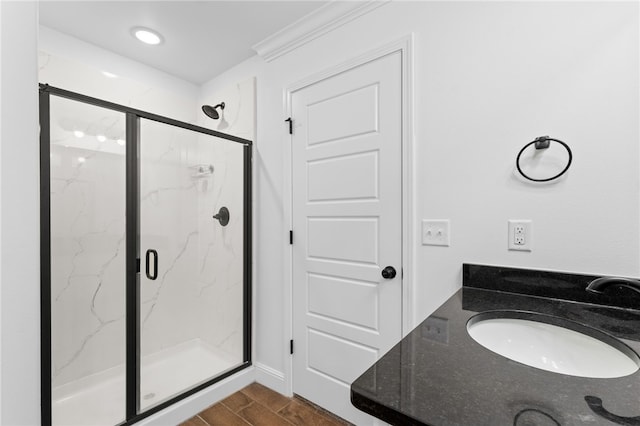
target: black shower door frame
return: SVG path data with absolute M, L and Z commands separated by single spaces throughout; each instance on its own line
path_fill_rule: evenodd
M 41 279 L 41 417 L 43 426 L 52 425 L 52 408 L 51 291 L 51 226 L 50 171 L 50 96 L 56 96 L 124 113 L 126 117 L 126 150 L 125 154 L 126 170 L 126 231 L 125 332 L 126 420 L 121 425 L 131 425 L 180 401 L 246 368 L 251 366 L 251 310 L 252 252 L 252 147 L 251 141 L 188 123 L 43 84 L 39 84 L 40 156 L 40 176 L 41 250 L 40 257 Z M 140 288 L 139 276 L 140 270 L 140 205 L 139 201 L 140 141 L 139 123 L 141 118 L 224 139 L 244 145 L 243 162 L 243 214 L 243 360 L 242 364 L 139 414 L 140 400 Z

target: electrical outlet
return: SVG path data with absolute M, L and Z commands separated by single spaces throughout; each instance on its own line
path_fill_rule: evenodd
M 519 222 L 518 223 L 514 223 L 513 230 L 514 236 L 513 241 L 514 245 L 518 246 L 522 246 L 526 245 L 526 235 L 525 226 L 523 223 Z
M 449 220 L 422 220 L 422 244 L 425 245 L 450 246 L 450 231 Z
M 532 232 L 532 220 L 508 220 L 508 250 L 525 251 L 532 251 L 532 241 L 533 237 Z

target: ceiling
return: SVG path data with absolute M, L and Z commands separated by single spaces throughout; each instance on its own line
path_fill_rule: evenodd
M 39 2 L 40 14 L 40 24 L 142 63 L 198 85 L 202 84 L 255 54 L 252 46 L 325 4 L 329 0 L 315 1 L 237 1 L 88 1 L 43 1 Z M 133 38 L 130 29 L 137 26 L 148 27 L 162 34 L 164 43 L 154 46 L 146 45 Z

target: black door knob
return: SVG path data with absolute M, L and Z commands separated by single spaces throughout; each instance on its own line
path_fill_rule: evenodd
M 382 277 L 386 279 L 392 279 L 396 276 L 396 272 L 395 268 L 391 266 L 388 266 L 384 268 L 381 273 Z

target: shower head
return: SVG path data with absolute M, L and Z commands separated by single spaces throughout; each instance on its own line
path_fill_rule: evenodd
M 221 111 L 225 109 L 225 104 L 226 103 L 222 102 L 221 103 L 213 107 L 209 105 L 203 105 L 202 108 L 203 112 L 209 117 L 213 119 L 218 119 L 220 115 L 216 110 L 218 107 L 222 110 Z

